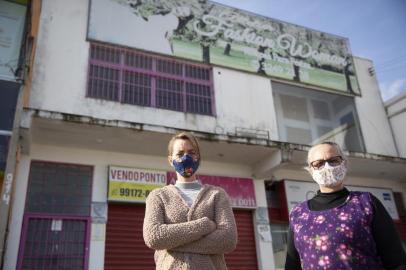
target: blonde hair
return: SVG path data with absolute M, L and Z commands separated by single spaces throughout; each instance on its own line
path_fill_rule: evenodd
M 187 132 L 180 132 L 172 137 L 168 144 L 168 156 L 172 156 L 173 152 L 173 146 L 175 141 L 179 139 L 183 140 L 187 140 L 190 141 L 197 153 L 200 160 L 201 155 L 200 154 L 200 150 L 199 143 L 196 137 L 191 134 Z

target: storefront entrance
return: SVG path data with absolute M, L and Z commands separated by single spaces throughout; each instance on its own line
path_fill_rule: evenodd
M 155 269 L 154 257 L 154 251 L 148 248 L 144 243 L 142 233 L 143 220 L 145 211 L 145 204 L 109 204 L 108 215 L 108 220 L 106 232 L 105 265 L 105 270 L 121 270 L 128 269 L 151 270 Z M 247 210 L 234 210 L 234 214 L 236 219 L 239 239 L 237 247 L 233 252 L 225 256 L 227 264 L 229 270 L 254 270 L 258 269 L 257 262 L 255 240 L 252 213 L 254 212 Z
M 20 245 L 17 269 L 79 269 L 88 270 L 88 263 L 90 224 L 91 220 L 90 213 L 93 167 L 89 166 L 38 161 L 31 161 L 26 203 Z

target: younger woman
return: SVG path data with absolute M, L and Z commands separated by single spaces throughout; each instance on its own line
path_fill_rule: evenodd
M 236 247 L 237 239 L 237 232 L 236 225 L 229 199 L 226 193 L 222 188 L 209 185 L 203 185 L 196 179 L 196 173 L 201 160 L 198 140 L 189 133 L 180 133 L 171 139 L 168 146 L 168 161 L 175 170 L 177 175 L 176 185 L 169 185 L 151 192 L 146 200 L 146 210 L 143 229 L 144 240 L 147 246 L 155 250 L 155 261 L 157 270 L 181 269 L 200 270 L 223 270 L 227 269 L 224 258 L 224 253 L 230 252 Z

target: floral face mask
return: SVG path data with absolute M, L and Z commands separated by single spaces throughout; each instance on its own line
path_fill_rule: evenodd
M 172 164 L 177 172 L 184 177 L 188 178 L 189 177 L 193 175 L 197 170 L 199 166 L 199 160 L 195 160 L 191 155 L 187 154 L 186 154 L 181 157 L 180 161 L 172 160 Z
M 326 163 L 323 168 L 322 168 L 318 170 L 313 169 L 312 174 L 312 178 L 320 185 L 327 187 L 333 187 L 338 185 L 342 183 L 343 182 L 347 172 L 347 169 L 345 163 L 343 162 L 339 165 L 335 166 L 331 166 L 330 164 L 326 162 Z

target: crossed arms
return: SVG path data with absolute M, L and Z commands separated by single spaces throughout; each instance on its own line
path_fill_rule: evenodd
M 147 246 L 153 249 L 160 250 L 164 249 L 174 251 L 204 254 L 223 254 L 232 251 L 235 247 L 237 243 L 237 231 L 234 216 L 227 195 L 222 191 L 215 201 L 215 216 L 213 221 L 206 217 L 204 217 L 194 220 L 181 223 L 169 224 L 164 224 L 164 208 L 163 203 L 158 196 L 148 196 L 143 230 L 144 240 Z

